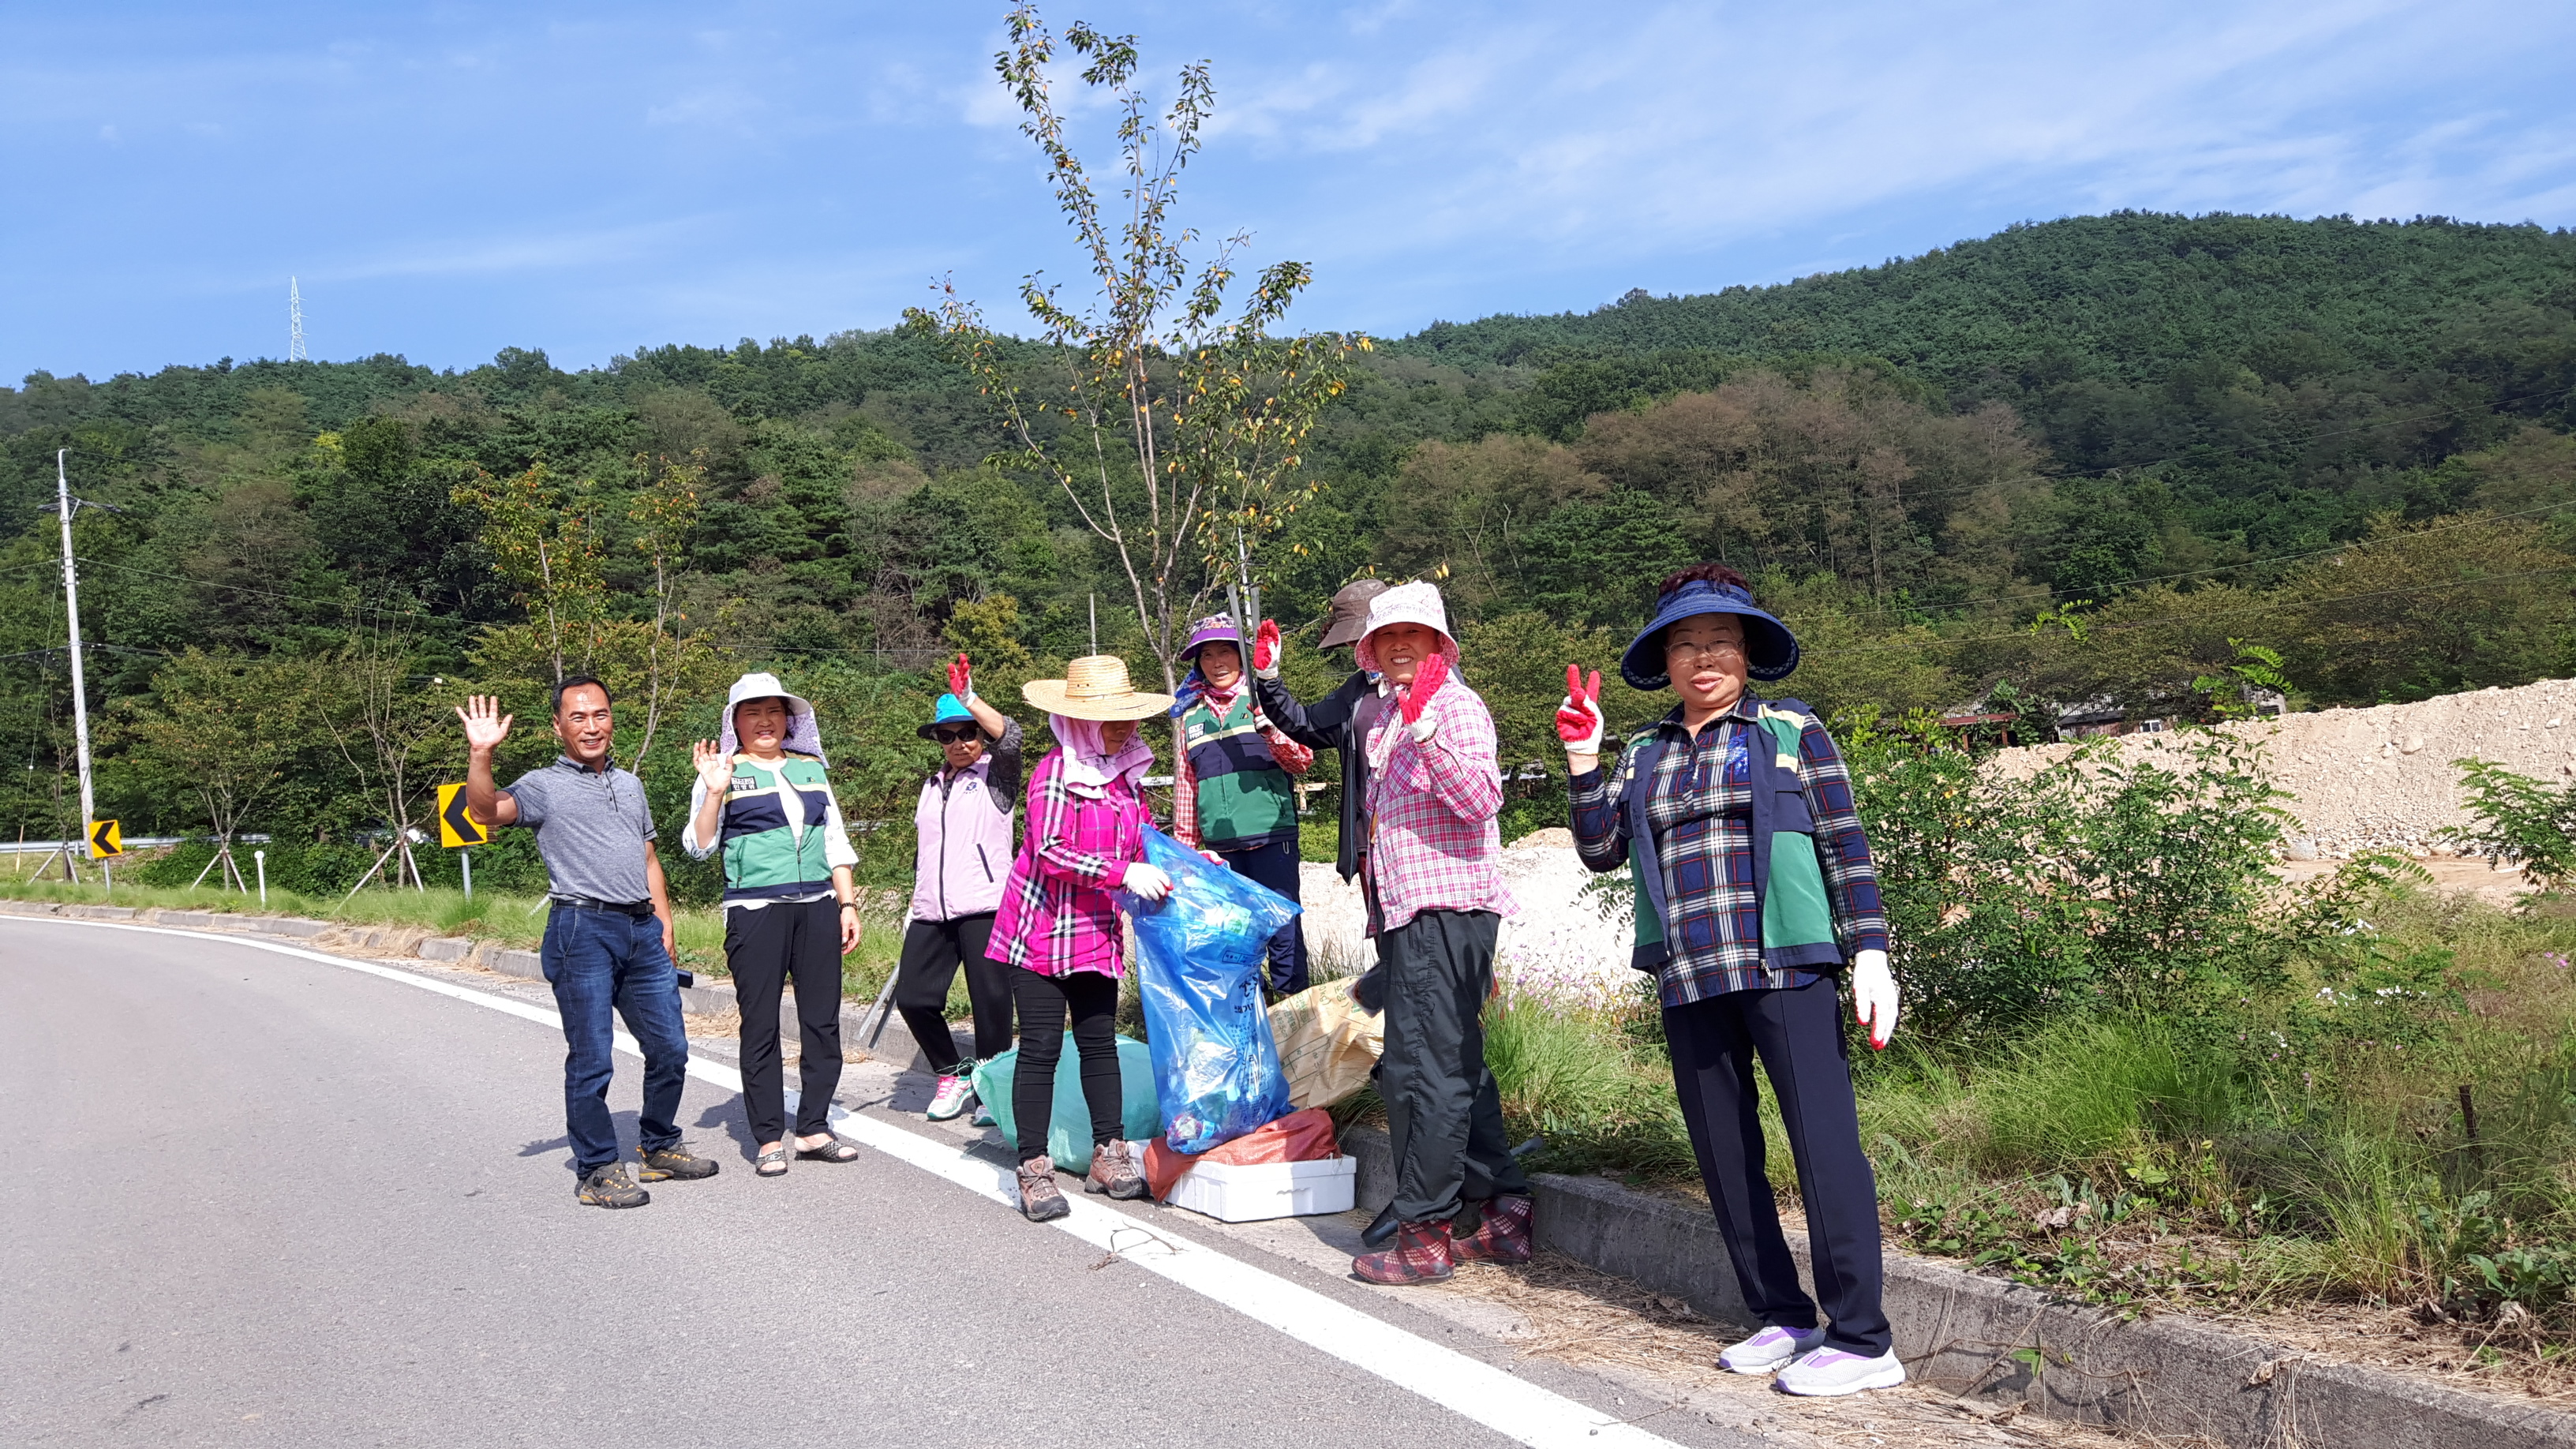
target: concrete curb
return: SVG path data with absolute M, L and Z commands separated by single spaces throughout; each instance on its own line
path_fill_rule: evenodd
M 2527 1449 L 2576 1443 L 2576 1415 L 2465 1393 L 2364 1366 L 2324 1363 L 2297 1350 L 2179 1316 L 2135 1320 L 1928 1259 L 1889 1252 L 1883 1301 L 1913 1377 L 1983 1400 L 2024 1403 L 2041 1415 L 2257 1449 L 2296 1445 L 2401 1444 L 2414 1449 Z M 1750 1323 L 1716 1224 L 1706 1211 L 1638 1193 L 1605 1179 L 1533 1174 L 1539 1245 L 1685 1300 L 1714 1319 Z M 1342 1150 L 1359 1159 L 1358 1207 L 1377 1211 L 1394 1193 L 1394 1163 L 1387 1133 L 1357 1126 L 1343 1132 Z M 1791 1250 L 1812 1278 L 1807 1237 L 1790 1233 Z M 2038 1369 L 2012 1354 L 2037 1349 Z

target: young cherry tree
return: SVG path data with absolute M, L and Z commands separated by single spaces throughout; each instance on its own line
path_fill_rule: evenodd
M 1370 345 L 1362 334 L 1274 335 L 1291 304 L 1313 279 L 1309 265 L 1287 260 L 1264 269 L 1230 317 L 1227 298 L 1248 234 L 1230 236 L 1194 272 L 1186 253 L 1199 236 L 1173 219 L 1182 171 L 1198 150 L 1215 98 L 1205 61 L 1181 70 L 1178 96 L 1158 120 L 1136 81 L 1136 40 L 1076 24 L 1063 31 L 1060 45 L 1085 62 L 1081 84 L 1110 98 L 1124 177 L 1123 217 L 1107 218 L 1089 173 L 1074 152 L 1049 71 L 1059 42 L 1028 3 L 1007 16 L 1009 41 L 995 68 L 1023 114 L 1021 129 L 1045 155 L 1056 200 L 1080 240 L 1098 293 L 1079 311 L 1033 272 L 1020 291 L 1046 345 L 1044 361 L 1023 371 L 1020 351 L 985 326 L 978 308 L 945 282 L 937 308 L 907 310 L 907 324 L 943 340 L 995 408 L 1010 446 L 992 461 L 1054 479 L 1087 527 L 1116 557 L 1167 690 L 1177 687 L 1187 630 L 1240 558 L 1249 561 L 1319 484 L 1300 480 L 1300 452 L 1321 408 L 1347 386 L 1346 357 Z

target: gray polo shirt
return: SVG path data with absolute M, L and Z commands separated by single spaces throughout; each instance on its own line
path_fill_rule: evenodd
M 583 897 L 611 903 L 636 903 L 650 900 L 644 845 L 657 837 L 641 782 L 633 773 L 613 766 L 604 772 L 589 770 L 567 756 L 521 777 L 507 788 L 518 804 L 518 823 L 536 829 L 538 848 L 550 875 L 552 896 Z

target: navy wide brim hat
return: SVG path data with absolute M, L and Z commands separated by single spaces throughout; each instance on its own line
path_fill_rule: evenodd
M 1643 692 L 1663 689 L 1670 684 L 1662 646 L 1664 632 L 1679 620 L 1705 614 L 1731 614 L 1743 618 L 1750 678 L 1772 682 L 1792 674 L 1800 659 L 1800 648 L 1792 632 L 1775 617 L 1756 606 L 1747 591 L 1735 585 L 1693 580 L 1660 600 L 1655 615 L 1622 653 L 1620 671 L 1628 685 Z

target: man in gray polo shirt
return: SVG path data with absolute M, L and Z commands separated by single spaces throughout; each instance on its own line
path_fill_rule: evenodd
M 579 676 L 555 685 L 553 727 L 564 753 L 501 790 L 494 785 L 491 757 L 513 723 L 492 697 L 474 696 L 459 711 L 469 746 L 467 800 L 474 817 L 493 826 L 532 826 L 550 878 L 550 908 L 542 951 L 543 972 L 553 987 L 567 1043 L 565 1100 L 581 1203 L 613 1208 L 644 1206 L 650 1195 L 627 1176 L 606 1099 L 613 1072 L 613 1014 L 621 1016 L 646 1057 L 638 1153 L 644 1182 L 714 1176 L 718 1164 L 690 1153 L 676 1124 L 688 1059 L 674 962 L 674 932 L 666 882 L 654 845 L 656 834 L 639 778 L 613 765 L 611 700 L 604 684 Z

